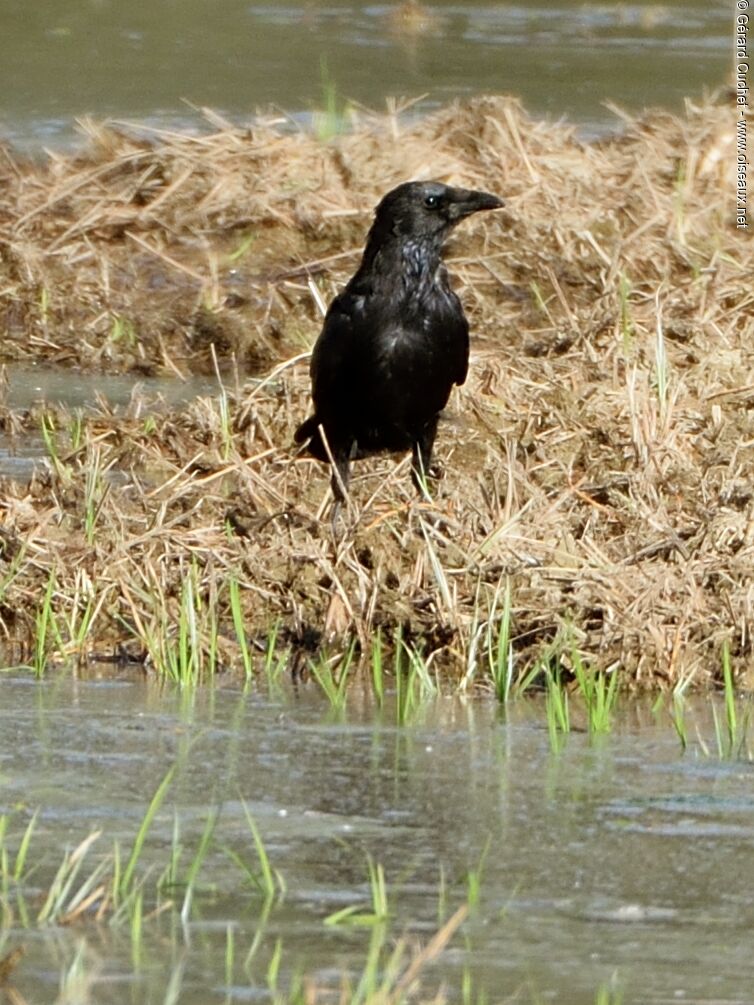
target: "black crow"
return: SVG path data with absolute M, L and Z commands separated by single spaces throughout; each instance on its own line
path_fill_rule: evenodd
M 492 194 L 447 186 L 436 182 L 407 182 L 390 191 L 378 204 L 359 268 L 345 288 L 331 303 L 312 355 L 310 368 L 314 412 L 294 433 L 297 444 L 308 440 L 308 452 L 321 461 L 333 460 L 332 489 L 338 504 L 347 488 L 350 460 L 381 451 L 412 450 L 412 475 L 421 492 L 429 469 L 439 416 L 454 384 L 463 384 L 467 374 L 469 350 L 468 324 L 460 300 L 451 288 L 441 257 L 443 243 L 455 225 L 474 212 L 499 208 L 504 203 Z

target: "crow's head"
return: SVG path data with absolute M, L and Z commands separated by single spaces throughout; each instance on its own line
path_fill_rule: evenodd
M 478 211 L 496 209 L 504 205 L 503 201 L 495 196 L 484 192 L 452 187 L 433 181 L 404 183 L 386 194 L 378 205 L 375 212 L 375 229 L 382 234 L 408 238 L 434 238 L 440 242 L 453 227 L 466 217 Z

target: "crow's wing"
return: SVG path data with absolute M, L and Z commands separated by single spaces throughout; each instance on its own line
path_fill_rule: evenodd
M 360 312 L 358 299 L 346 291 L 334 299 L 327 313 L 322 330 L 314 346 L 310 367 L 312 386 L 312 396 L 316 413 L 322 422 L 326 416 L 340 413 L 351 393 L 352 366 L 355 348 L 357 316 Z
M 456 329 L 453 337 L 454 357 L 454 363 L 453 382 L 458 385 L 462 385 L 465 381 L 468 373 L 469 357 L 469 326 L 464 314 L 460 313 L 455 322 Z
M 451 364 L 451 370 L 452 382 L 461 386 L 465 381 L 468 373 L 469 353 L 469 326 L 460 300 L 455 292 L 450 288 L 447 272 L 443 266 L 441 276 L 442 284 L 446 292 L 447 300 L 450 310 L 442 312 L 442 324 L 448 328 L 446 336 L 449 349 L 449 360 Z
M 301 443 L 308 441 L 308 452 L 320 460 L 327 460 L 327 455 L 319 427 L 324 425 L 331 450 L 336 446 L 336 440 L 340 439 L 339 433 L 346 434 L 344 440 L 348 440 L 347 431 L 344 427 L 343 416 L 348 414 L 350 391 L 348 377 L 353 342 L 351 318 L 340 306 L 336 297 L 327 313 L 322 329 L 313 349 L 310 364 L 310 373 L 314 411 L 294 432 L 294 442 Z

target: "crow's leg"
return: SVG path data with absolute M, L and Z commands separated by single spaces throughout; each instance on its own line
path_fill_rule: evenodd
M 337 502 L 346 501 L 350 461 L 355 456 L 356 444 L 354 440 L 344 440 L 336 436 L 331 432 L 329 436 L 325 430 L 324 425 L 320 423 L 316 430 L 318 441 L 316 452 L 312 451 L 318 459 L 329 462 L 331 470 L 331 489 Z
M 339 503 L 345 501 L 347 496 L 350 464 L 350 453 L 344 454 L 338 453 L 334 455 L 332 464 L 331 487 L 335 500 Z
M 336 444 L 332 454 L 331 461 L 332 467 L 331 484 L 334 500 L 331 516 L 331 524 L 334 534 L 337 538 L 337 521 L 342 503 L 347 502 L 348 496 L 348 486 L 350 470 L 350 463 L 356 452 L 356 444 L 354 440 L 349 444 Z
M 432 502 L 427 487 L 427 479 L 429 475 L 434 441 L 436 436 L 438 421 L 438 417 L 436 416 L 425 425 L 420 435 L 414 442 L 412 452 L 412 479 L 419 492 L 426 500 Z

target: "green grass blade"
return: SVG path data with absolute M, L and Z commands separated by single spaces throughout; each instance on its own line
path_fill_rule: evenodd
M 118 893 L 122 896 L 127 895 L 131 888 L 134 873 L 139 860 L 146 837 L 153 820 L 161 805 L 167 793 L 175 772 L 175 767 L 171 767 L 167 772 L 154 793 L 137 833 L 132 850 L 122 875 L 121 883 Z

